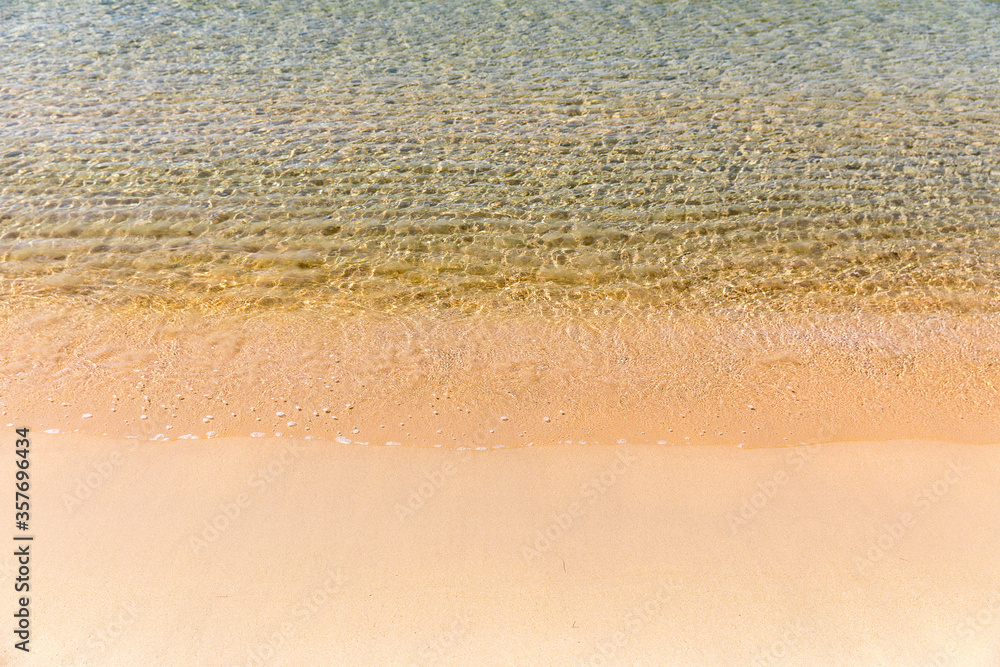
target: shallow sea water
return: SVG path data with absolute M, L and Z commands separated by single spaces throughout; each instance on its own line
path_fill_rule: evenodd
M 7 297 L 255 308 L 397 311 L 471 311 L 542 306 L 575 311 L 615 304 L 712 308 L 727 306 L 775 309 L 979 310 L 996 308 L 1000 278 L 1000 109 L 1000 3 L 990 2 L 475 2 L 32 2 L 0 4 L 0 292 Z

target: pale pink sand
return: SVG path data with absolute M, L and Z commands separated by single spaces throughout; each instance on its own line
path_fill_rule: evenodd
M 13 650 L 9 629 L 0 649 L 4 664 L 25 665 L 624 664 L 677 665 L 930 664 L 988 665 L 1000 662 L 1000 447 L 906 441 L 823 444 L 807 448 L 742 449 L 722 446 L 567 445 L 488 451 L 356 446 L 277 438 L 154 442 L 33 433 L 32 651 L 29 659 Z M 7 625 L 11 626 L 13 558 L 9 547 L 1 560 Z M 13 482 L 13 429 L 7 429 L 1 478 Z

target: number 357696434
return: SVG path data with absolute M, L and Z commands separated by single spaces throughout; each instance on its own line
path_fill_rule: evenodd
M 28 438 L 28 428 L 20 428 L 15 431 L 19 437 L 16 441 L 16 463 L 17 469 L 15 475 L 16 480 L 15 517 L 15 524 L 18 529 L 24 531 L 28 530 L 28 523 L 30 516 L 30 501 L 28 493 L 30 488 L 29 465 L 30 467 L 29 454 L 30 442 Z

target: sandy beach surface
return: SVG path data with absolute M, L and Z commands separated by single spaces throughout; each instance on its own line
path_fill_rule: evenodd
M 552 317 L 545 314 L 401 317 L 331 313 L 264 312 L 239 315 L 120 308 L 62 309 L 53 305 L 0 312 L 0 417 L 49 432 L 165 440 L 223 437 L 276 437 L 428 447 L 513 447 L 571 442 L 671 444 L 720 444 L 773 447 L 803 443 L 909 439 L 983 444 L 1000 442 L 1000 319 L 991 314 L 887 314 L 749 315 L 737 312 L 702 314 L 614 309 L 584 317 Z
M 51 309 L 10 313 L 0 326 L 0 397 L 5 447 L 2 478 L 14 484 L 16 428 L 30 427 L 31 517 L 30 540 L 30 654 L 15 649 L 11 632 L 0 649 L 5 665 L 607 664 L 694 665 L 987 665 L 1000 663 L 1000 423 L 997 419 L 998 324 L 991 315 L 871 315 L 751 318 L 738 316 L 557 319 L 323 318 L 292 314 L 245 317 Z M 9 614 L 21 608 L 13 590 L 21 565 L 12 540 L 0 563 Z
M 761 665 L 795 664 L 994 665 L 1000 657 L 1000 563 L 997 559 L 1000 447 L 911 441 L 826 443 L 786 448 L 741 449 L 727 446 L 567 445 L 488 451 L 334 445 L 287 438 L 224 438 L 209 442 L 162 442 L 33 433 L 32 462 L 36 492 L 32 553 L 32 636 L 30 657 L 3 645 L 6 665 L 596 664 Z M 1 562 L 7 590 L 16 566 L 9 548 Z M 4 477 L 12 476 L 12 461 L 6 456 Z

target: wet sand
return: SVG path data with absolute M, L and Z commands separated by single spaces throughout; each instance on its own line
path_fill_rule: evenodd
M 31 661 L 15 655 L 13 664 L 195 665 L 410 664 L 750 664 L 994 664 L 1000 656 L 1000 569 L 996 557 L 1000 447 L 908 441 L 827 443 L 807 447 L 752 449 L 718 446 L 567 445 L 487 452 L 335 445 L 288 439 L 227 438 L 206 442 L 161 442 L 37 434 L 33 442 L 36 500 L 34 620 Z M 14 566 L 9 553 L 2 560 L 6 580 Z
M 350 316 L 338 313 L 267 312 L 236 315 L 115 309 L 45 309 L 8 311 L 0 321 L 0 413 L 42 431 L 165 440 L 222 437 L 286 437 L 379 445 L 505 448 L 571 442 L 579 443 L 720 444 L 766 447 L 815 442 L 915 439 L 979 444 L 1000 442 L 1000 320 L 995 315 L 887 314 L 748 315 L 741 313 L 679 314 L 668 311 L 605 311 L 586 318 L 544 316 Z

